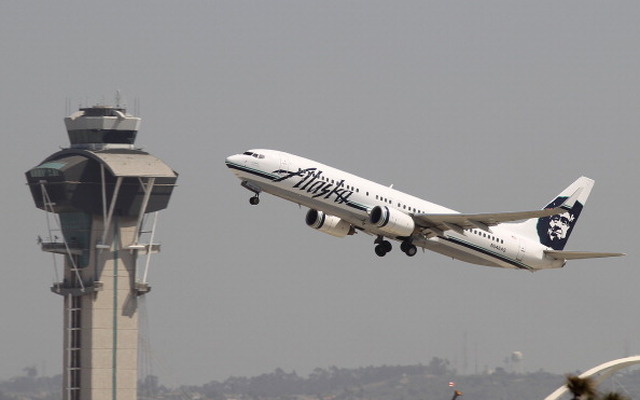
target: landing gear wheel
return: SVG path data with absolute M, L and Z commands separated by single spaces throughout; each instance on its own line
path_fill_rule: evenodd
M 389 252 L 392 250 L 392 246 L 390 242 L 386 240 L 385 240 L 380 243 L 380 245 L 384 250 L 384 251 L 388 253 Z
M 408 249 L 411 245 L 411 243 L 410 242 L 405 240 L 405 241 L 402 242 L 400 247 L 401 251 L 406 253 Z
M 407 249 L 405 252 L 406 255 L 410 257 L 414 257 L 417 252 L 417 248 L 416 246 L 411 244 Z
M 386 252 L 382 244 L 378 245 L 376 245 L 374 249 L 377 256 L 378 255 L 379 257 L 383 257 L 386 255 L 387 251 Z
M 258 205 L 260 201 L 259 197 L 257 194 L 249 199 L 250 204 L 253 205 Z
M 400 247 L 401 249 L 407 256 L 412 257 L 417 253 L 417 247 L 410 242 L 412 241 L 406 240 L 402 242 Z
M 386 240 L 385 241 L 383 236 L 378 236 L 376 240 L 375 239 L 374 244 L 376 244 L 375 248 L 375 252 L 378 256 L 382 257 L 392 250 L 392 246 L 390 242 Z

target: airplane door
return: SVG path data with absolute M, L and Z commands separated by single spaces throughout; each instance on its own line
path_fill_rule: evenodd
M 516 256 L 516 260 L 518 261 L 522 261 L 525 255 L 525 250 L 526 252 L 525 246 L 522 240 L 519 240 L 519 248 Z

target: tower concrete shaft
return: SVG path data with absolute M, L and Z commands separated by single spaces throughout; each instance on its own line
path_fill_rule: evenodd
M 107 249 L 97 249 L 91 254 L 89 264 L 77 274 L 70 259 L 65 265 L 64 282 L 68 289 L 58 286 L 53 289 L 64 294 L 64 383 L 65 399 L 123 400 L 137 398 L 138 294 L 136 287 L 137 251 L 125 248 L 134 240 L 136 218 L 116 218 L 108 238 L 112 245 Z M 93 216 L 92 243 L 97 243 L 101 238 L 102 218 Z M 76 295 L 70 292 L 78 286 L 78 274 L 82 282 L 93 283 L 85 288 L 86 294 Z

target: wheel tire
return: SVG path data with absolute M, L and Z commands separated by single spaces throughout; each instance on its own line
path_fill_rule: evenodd
M 386 253 L 387 253 L 391 251 L 392 249 L 392 245 L 389 241 L 385 240 L 380 244 Z
M 414 245 L 409 245 L 409 246 L 405 252 L 407 256 L 412 257 L 416 255 L 417 251 L 417 247 Z
M 249 201 L 251 205 L 255 205 L 259 204 L 260 199 L 258 199 L 260 198 L 256 196 L 249 198 Z
M 376 255 L 378 255 L 380 257 L 384 257 L 386 254 L 387 253 L 384 248 L 383 245 L 378 245 L 374 248 Z

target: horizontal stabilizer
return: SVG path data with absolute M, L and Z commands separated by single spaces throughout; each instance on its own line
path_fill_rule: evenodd
M 603 258 L 624 256 L 627 254 L 623 253 L 600 252 L 578 251 L 567 251 L 549 250 L 545 250 L 544 254 L 557 259 L 571 260 L 582 259 Z

